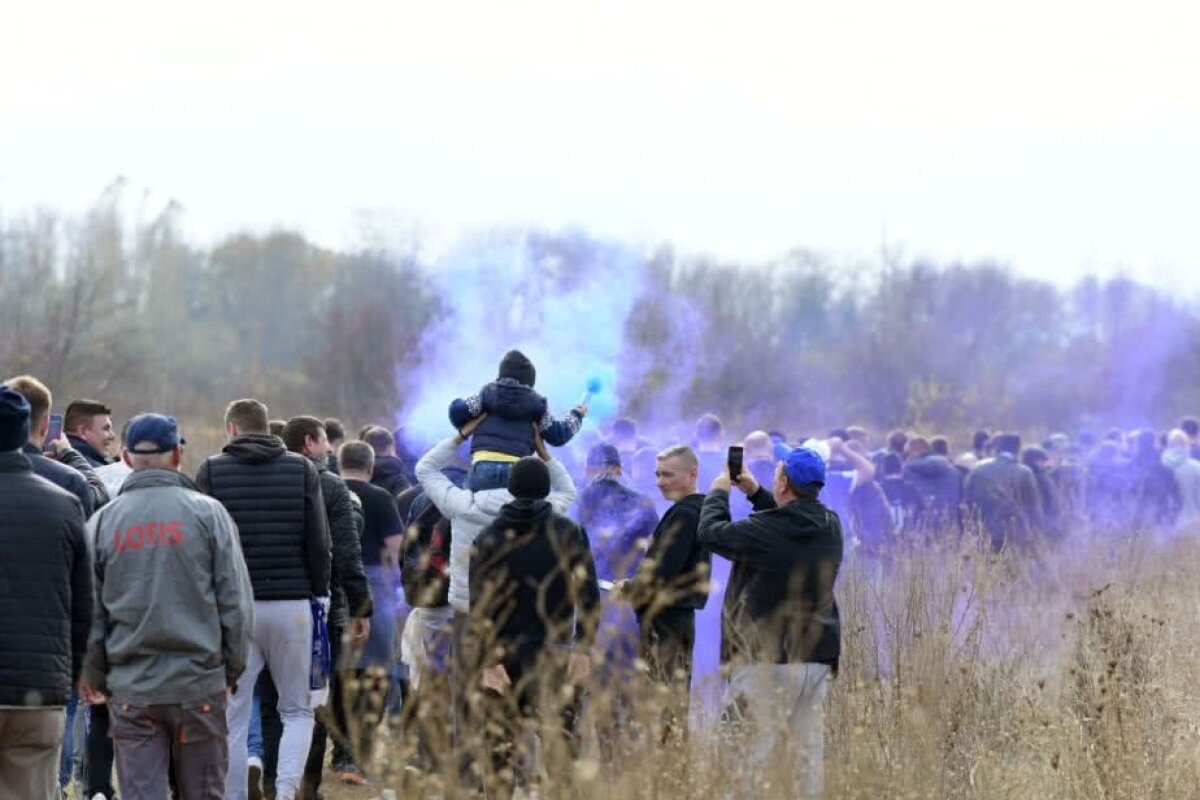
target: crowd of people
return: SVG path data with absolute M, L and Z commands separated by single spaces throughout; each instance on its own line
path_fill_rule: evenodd
M 712 413 L 670 440 L 652 441 L 627 417 L 590 427 L 584 404 L 556 417 L 535 389 L 536 368 L 515 350 L 503 358 L 495 381 L 449 405 L 447 436 L 415 459 L 398 431 L 371 424 L 350 437 L 340 420 L 305 415 L 276 421 L 258 399 L 234 400 L 225 411 L 226 445 L 184 474 L 186 442 L 177 420 L 159 410 L 134 415 L 118 435 L 108 406 L 88 399 L 71 402 L 52 436 L 53 394 L 36 377 L 18 376 L 0 385 L 0 593 L 0 795 L 22 799 L 64 797 L 73 781 L 87 800 L 186 798 L 319 798 L 324 775 L 359 785 L 377 778 L 376 740 L 385 721 L 398 720 L 404 770 L 492 796 L 535 791 L 551 750 L 578 758 L 590 696 L 603 691 L 610 702 L 593 720 L 602 760 L 614 763 L 636 740 L 686 759 L 698 616 L 720 588 L 721 735 L 742 742 L 750 775 L 780 746 L 797 768 L 786 797 L 818 797 L 822 790 L 824 698 L 840 657 L 840 623 L 833 590 L 847 548 L 878 552 L 899 538 L 981 531 L 998 549 L 1065 537 L 1081 524 L 1178 529 L 1200 519 L 1200 426 L 1190 419 L 1163 436 L 1147 431 L 1052 436 L 1028 448 L 1016 434 L 981 432 L 957 455 L 946 439 L 893 431 L 877 447 L 858 425 L 802 438 L 764 429 L 731 436 Z M 636 724 L 636 705 L 652 703 L 651 725 Z M 555 719 L 551 736 L 538 720 Z

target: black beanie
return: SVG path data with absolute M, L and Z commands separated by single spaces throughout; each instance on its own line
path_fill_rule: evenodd
M 517 350 L 512 350 L 505 354 L 500 363 L 498 378 L 511 378 L 526 386 L 532 388 L 536 380 L 536 371 L 534 365 L 524 354 Z
M 30 405 L 23 395 L 4 384 L 0 384 L 0 452 L 19 451 L 30 438 Z
M 514 498 L 539 500 L 547 497 L 550 492 L 550 477 L 548 468 L 539 457 L 529 456 L 521 459 L 513 464 L 509 478 L 508 489 Z

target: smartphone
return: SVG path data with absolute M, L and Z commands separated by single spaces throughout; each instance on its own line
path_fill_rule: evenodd
M 63 415 L 59 414 L 50 414 L 48 430 L 43 445 L 43 449 L 47 448 L 51 442 L 55 441 L 63 437 Z
M 609 580 L 599 579 L 597 581 L 598 586 L 602 591 L 611 592 L 614 587 L 614 582 Z
M 729 474 L 731 480 L 736 482 L 740 478 L 743 467 L 743 446 L 730 446 L 728 450 L 728 457 L 727 461 Z

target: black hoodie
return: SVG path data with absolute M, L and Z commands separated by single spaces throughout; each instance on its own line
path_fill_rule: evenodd
M 586 533 L 570 519 L 555 513 L 546 500 L 517 499 L 503 507 L 495 521 L 480 533 L 472 548 L 469 572 L 471 616 L 487 642 L 486 664 L 504 663 L 511 676 L 533 664 L 546 646 L 576 644 L 589 648 L 594 640 L 599 611 L 599 592 L 593 560 Z
M 263 434 L 251 434 L 233 438 L 219 455 L 208 458 L 201 466 L 195 479 L 199 490 L 222 503 L 236 522 L 256 601 L 305 599 L 330 593 L 331 540 L 317 468 L 306 458 L 288 451 L 279 437 Z

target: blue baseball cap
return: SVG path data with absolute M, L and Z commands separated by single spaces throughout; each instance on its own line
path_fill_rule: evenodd
M 177 422 L 174 417 L 153 413 L 145 413 L 137 416 L 131 420 L 126 431 L 125 446 L 128 451 L 135 454 L 154 454 L 168 452 L 186 443 L 185 439 L 180 435 Z
M 774 448 L 776 458 L 783 462 L 785 471 L 794 486 L 800 487 L 815 483 L 824 486 L 826 475 L 826 461 L 817 449 L 806 446 L 792 448 L 780 441 Z

